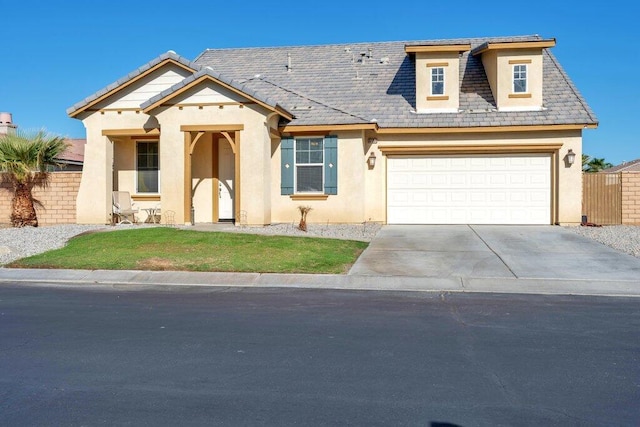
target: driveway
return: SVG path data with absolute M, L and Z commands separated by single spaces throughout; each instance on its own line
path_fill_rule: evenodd
M 350 275 L 359 275 L 433 277 L 548 279 L 605 280 L 619 280 L 640 281 L 640 259 L 617 251 L 590 239 L 578 235 L 558 226 L 435 225 L 411 226 L 394 225 L 383 227 L 349 272 Z

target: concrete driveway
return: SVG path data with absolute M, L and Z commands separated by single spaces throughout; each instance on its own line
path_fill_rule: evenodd
M 620 252 L 558 226 L 435 225 L 413 226 L 391 225 L 383 227 L 376 237 L 350 270 L 349 275 L 386 276 L 489 278 L 611 280 L 640 281 L 640 259 Z

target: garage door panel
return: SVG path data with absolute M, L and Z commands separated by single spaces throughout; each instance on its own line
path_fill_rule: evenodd
M 504 224 L 550 224 L 551 189 L 550 155 L 490 156 L 478 155 L 474 156 L 425 156 L 418 158 L 392 157 L 388 159 L 387 215 L 389 223 Z

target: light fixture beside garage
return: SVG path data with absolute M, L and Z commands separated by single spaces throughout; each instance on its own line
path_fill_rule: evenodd
M 572 149 L 569 149 L 565 157 L 566 159 L 567 164 L 570 166 L 574 164 L 576 156 Z
M 372 151 L 369 156 L 367 160 L 368 165 L 369 169 L 373 169 L 375 167 L 376 159 L 375 153 Z

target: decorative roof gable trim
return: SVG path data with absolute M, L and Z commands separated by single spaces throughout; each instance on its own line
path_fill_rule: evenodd
M 464 127 L 435 127 L 413 128 L 382 128 L 378 129 L 377 133 L 382 134 L 432 134 L 455 133 L 479 133 L 502 132 L 516 132 L 539 131 L 553 131 L 576 130 L 581 130 L 587 128 L 597 128 L 597 124 L 560 124 L 552 125 L 524 125 L 502 126 L 486 126 Z
M 463 52 L 471 50 L 471 44 L 453 44 L 449 45 L 405 45 L 405 53 L 414 53 L 437 52 Z
M 331 125 L 333 124 L 323 125 L 288 125 L 282 126 L 278 129 L 283 133 L 306 132 L 328 132 L 337 131 L 360 130 L 378 130 L 377 124 L 373 123 L 356 123 L 352 124 L 339 124 Z
M 294 116 L 282 107 L 275 101 L 269 98 L 262 97 L 254 91 L 250 91 L 236 81 L 227 79 L 215 72 L 211 68 L 207 67 L 194 74 L 141 104 L 144 113 L 148 113 L 163 104 L 188 90 L 206 81 L 211 81 L 235 93 L 256 103 L 269 110 L 277 113 L 288 120 L 292 120 Z
M 492 43 L 494 42 L 485 42 L 471 51 L 471 55 L 478 55 L 490 50 L 499 50 L 522 49 L 537 49 L 550 48 L 555 46 L 556 42 L 555 38 L 550 39 L 535 41 L 500 42 Z
M 100 102 L 152 73 L 168 64 L 172 64 L 182 68 L 190 72 L 194 72 L 201 68 L 200 66 L 184 58 L 172 51 L 169 51 L 135 70 L 131 73 L 104 88 L 67 109 L 67 113 L 69 117 L 73 118 Z

